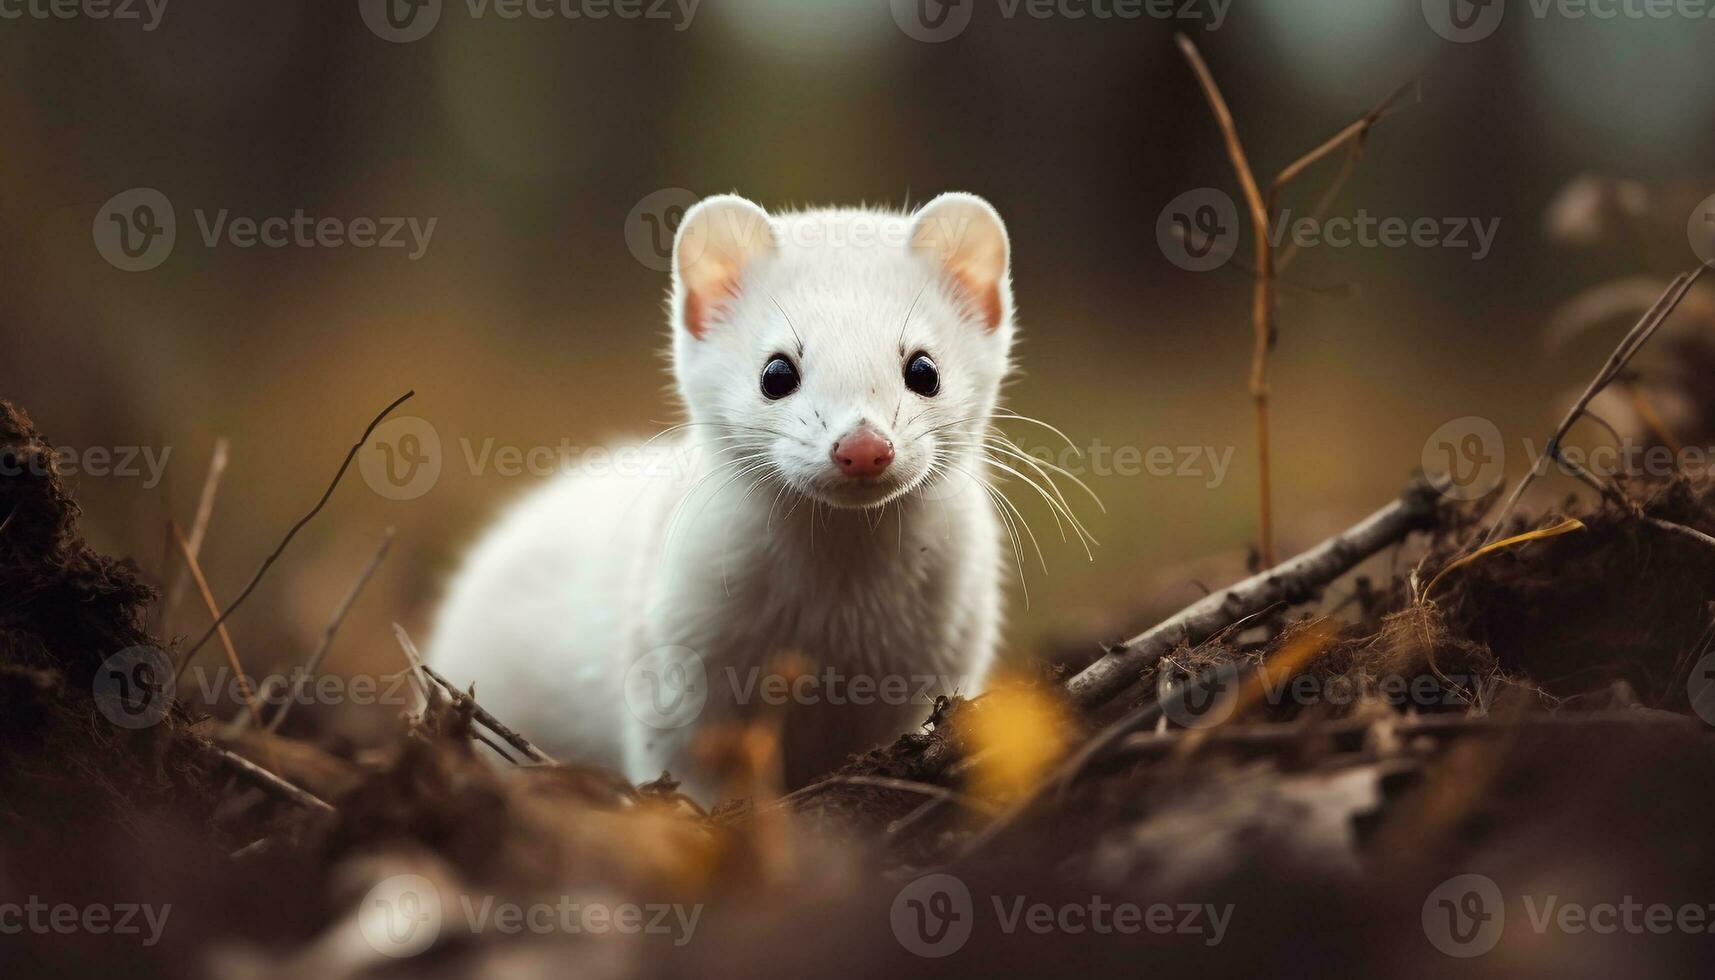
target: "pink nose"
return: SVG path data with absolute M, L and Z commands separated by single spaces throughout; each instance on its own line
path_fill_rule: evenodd
M 831 452 L 831 457 L 844 475 L 850 478 L 875 477 L 884 472 L 895 458 L 892 443 L 867 428 L 859 428 L 836 442 Z

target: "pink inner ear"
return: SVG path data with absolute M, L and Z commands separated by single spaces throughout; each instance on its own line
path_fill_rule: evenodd
M 706 332 L 709 320 L 722 302 L 737 295 L 737 275 L 728 275 L 716 279 L 702 289 L 692 289 L 687 291 L 683 315 L 686 328 L 693 338 L 701 340 Z
M 963 293 L 971 300 L 983 322 L 986 331 L 991 332 L 998 328 L 1002 314 L 1001 296 L 998 283 L 991 281 L 986 283 L 964 271 L 958 271 L 952 275 Z

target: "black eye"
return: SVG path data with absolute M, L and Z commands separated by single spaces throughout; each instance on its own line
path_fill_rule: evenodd
M 939 392 L 939 373 L 933 361 L 925 352 L 918 352 L 908 361 L 904 374 L 905 385 L 912 391 L 924 397 L 932 397 Z
M 761 388 L 764 395 L 771 400 L 777 400 L 791 394 L 799 388 L 800 380 L 796 369 L 785 356 L 776 354 L 765 366 L 761 379 Z

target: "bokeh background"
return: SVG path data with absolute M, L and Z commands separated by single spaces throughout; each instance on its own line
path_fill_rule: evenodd
M 324 485 L 367 419 L 405 389 L 443 443 L 443 474 L 425 494 L 391 500 L 354 471 L 230 625 L 237 647 L 256 668 L 300 663 L 387 526 L 398 528 L 395 548 L 344 628 L 330 670 L 388 670 L 397 663 L 390 622 L 422 634 L 443 582 L 485 521 L 532 482 L 469 467 L 466 448 L 598 445 L 651 434 L 678 417 L 662 359 L 664 264 L 639 251 L 664 189 L 742 193 L 768 206 L 866 202 L 902 207 L 954 188 L 986 195 L 1010 222 L 1024 341 L 1009 403 L 1090 445 L 1234 449 L 1226 476 L 1093 476 L 1108 512 L 1081 509 L 1102 545 L 1093 562 L 1053 537 L 1048 511 L 1015 492 L 1048 551 L 1049 573 L 1029 567 L 1031 606 L 1014 601 L 1008 656 L 1107 638 L 1240 573 L 1256 538 L 1256 469 L 1249 397 L 1249 277 L 1238 263 L 1196 274 L 1169 262 L 1155 228 L 1168 201 L 1203 186 L 1239 195 L 1218 131 L 1172 37 L 1180 29 L 1198 42 L 1228 98 L 1262 180 L 1409 80 L 1421 91 L 1376 129 L 1335 213 L 1500 222 L 1492 251 L 1477 259 L 1470 248 L 1309 248 L 1291 271 L 1273 362 L 1276 502 L 1282 553 L 1310 544 L 1390 498 L 1423 457 L 1425 438 L 1449 418 L 1482 415 L 1512 439 L 1541 437 L 1625 326 L 1618 320 L 1557 346 L 1543 340 L 1554 311 L 1584 288 L 1623 275 L 1661 276 L 1694 263 L 1686 222 L 1715 185 L 1715 19 L 1541 18 L 1517 1 L 1490 38 L 1460 44 L 1437 35 L 1420 0 L 1236 0 L 1220 15 L 1204 0 L 1175 0 L 1190 18 L 1035 17 L 1000 0 L 961 0 L 968 26 L 939 44 L 912 38 L 887 0 L 704 0 L 689 18 L 506 18 L 449 0 L 426 37 L 395 43 L 367 26 L 357 1 L 260 3 L 171 0 L 156 27 L 83 17 L 0 19 L 0 394 L 25 406 L 52 440 L 70 446 L 170 449 L 163 478 L 75 476 L 92 541 L 162 570 L 165 521 L 190 522 L 217 437 L 232 449 L 201 557 L 216 597 L 227 602 Z M 205 246 L 194 214 L 408 218 L 436 223 L 427 249 Z M 102 258 L 92 235 L 105 201 L 140 186 L 159 190 L 175 208 L 178 238 L 168 258 L 150 271 L 124 272 Z M 1554 232 L 1546 215 L 1580 185 L 1583 225 Z M 174 613 L 172 632 L 199 635 L 208 622 L 193 592 Z M 1310 174 L 1286 198 L 1301 213 L 1333 173 L 1334 163 Z

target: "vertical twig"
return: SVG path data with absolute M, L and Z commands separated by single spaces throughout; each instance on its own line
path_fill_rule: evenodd
M 229 459 L 229 440 L 223 436 L 216 440 L 188 539 L 190 554 L 200 560 L 200 553 L 212 514 L 214 502 Z M 182 598 L 187 579 L 182 569 L 179 574 L 173 576 L 166 600 L 158 606 L 157 630 L 165 635 Z M 168 554 L 172 552 L 172 543 L 169 537 Z
M 1347 161 L 1313 209 L 1313 219 L 1319 219 L 1343 187 L 1361 155 L 1363 143 L 1372 127 L 1386 117 L 1415 83 L 1401 85 L 1372 110 L 1281 171 L 1270 186 L 1266 202 L 1261 193 L 1224 96 L 1195 45 L 1185 34 L 1178 34 L 1176 42 L 1196 76 L 1224 138 L 1229 157 L 1238 177 L 1255 234 L 1252 309 L 1253 347 L 1248 387 L 1255 408 L 1259 473 L 1259 556 L 1264 568 L 1276 564 L 1273 516 L 1268 358 L 1274 344 L 1278 275 L 1297 255 L 1296 245 L 1276 259 L 1271 223 L 1279 209 L 1279 198 L 1286 187 L 1317 163 L 1342 147 L 1349 147 Z
M 1220 128 L 1244 195 L 1255 237 L 1254 254 L 1255 272 L 1252 301 L 1253 351 L 1249 387 L 1256 414 L 1260 493 L 1259 527 L 1261 560 L 1265 568 L 1275 565 L 1274 548 L 1269 441 L 1267 357 L 1274 336 L 1272 326 L 1274 266 L 1267 210 L 1226 101 L 1195 45 L 1185 34 L 1178 34 L 1175 41 L 1195 74 Z
M 226 656 L 236 678 L 236 682 L 252 720 L 261 725 L 260 709 L 254 691 L 239 659 L 229 633 L 224 625 L 217 624 L 219 637 Z M 216 602 L 195 556 L 191 551 L 189 544 L 176 522 L 170 522 L 170 529 L 190 576 L 200 593 L 211 616 L 218 618 L 220 605 Z M 181 678 L 193 658 L 188 653 L 178 667 L 176 676 Z

